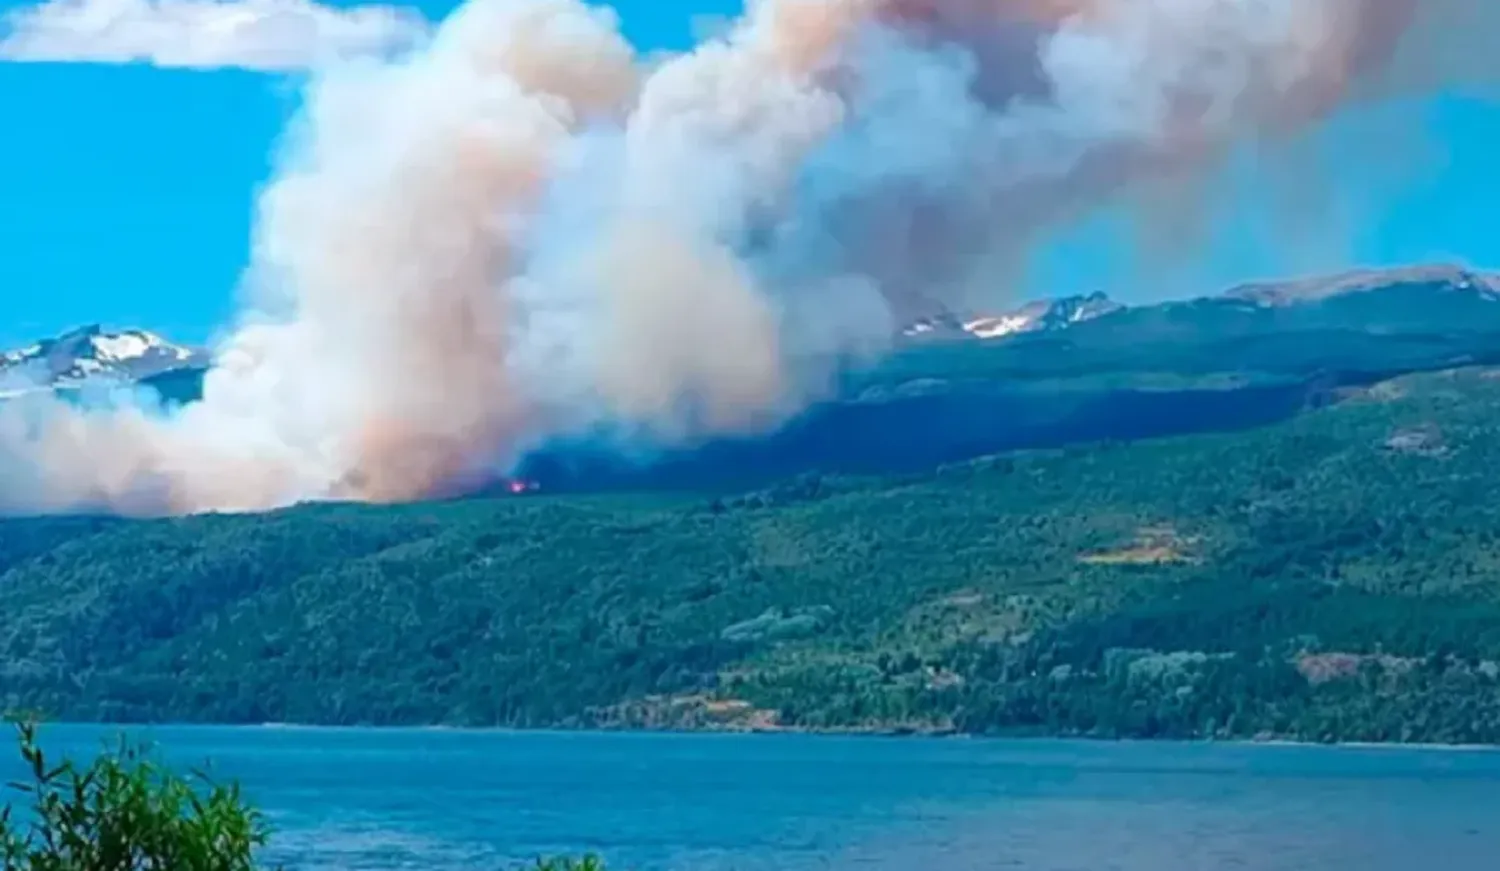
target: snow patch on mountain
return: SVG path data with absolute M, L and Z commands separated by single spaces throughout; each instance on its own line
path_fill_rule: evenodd
M 1025 333 L 1059 330 L 1115 312 L 1125 308 L 1101 292 L 1087 295 L 1033 301 L 1013 310 L 996 315 L 974 314 L 966 318 L 930 318 L 911 325 L 904 330 L 904 336 L 911 337 L 968 336 L 980 339 L 999 339 Z
M 1038 328 L 1037 318 L 1025 314 L 1013 314 L 997 317 L 981 318 L 964 323 L 963 328 L 965 332 L 982 339 L 998 338 L 1024 332 L 1032 331 Z
M 1500 274 L 1478 271 L 1451 264 L 1424 264 L 1397 268 L 1354 270 L 1329 276 L 1316 276 L 1298 279 L 1249 283 L 1231 289 L 1223 294 L 1223 299 L 1242 301 L 1265 307 L 1280 307 L 1318 302 L 1341 296 L 1402 287 L 1419 287 L 1431 290 L 1445 290 L 1476 295 L 1487 301 L 1500 301 Z
M 175 344 L 144 330 L 107 331 L 97 325 L 91 325 L 20 349 L 0 353 L 0 399 L 13 398 L 30 392 L 98 383 L 130 383 L 174 370 L 208 365 L 208 355 L 201 350 Z

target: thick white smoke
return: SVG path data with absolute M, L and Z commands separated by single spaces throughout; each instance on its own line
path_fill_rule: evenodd
M 201 402 L 167 413 L 138 405 L 102 410 L 15 402 L 0 412 L 0 511 L 101 509 L 140 514 L 259 509 L 310 499 L 408 500 L 462 488 L 509 464 L 539 439 L 605 423 L 666 441 L 767 427 L 806 403 L 841 357 L 877 353 L 897 322 L 937 302 L 1003 291 L 1005 272 L 1040 233 L 1146 179 L 1204 171 L 1239 141 L 1294 131 L 1353 100 L 1447 80 L 1446 60 L 1418 42 L 1487 0 L 1191 0 L 763 0 L 723 36 L 661 63 L 646 63 L 620 35 L 612 13 L 571 0 L 470 0 L 409 58 L 328 67 L 315 77 L 275 178 L 262 195 L 244 318 L 218 352 Z

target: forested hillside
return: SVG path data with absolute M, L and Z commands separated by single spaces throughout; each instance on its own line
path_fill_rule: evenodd
M 397 507 L 313 506 L 267 515 L 156 520 L 18 519 L 0 522 L 0 702 L 65 718 L 501 725 L 867 728 L 1098 735 L 1500 742 L 1500 380 L 1494 370 L 1472 368 L 1387 381 L 1335 405 L 1263 429 L 992 457 L 906 478 L 801 478 L 740 496 L 523 496 Z

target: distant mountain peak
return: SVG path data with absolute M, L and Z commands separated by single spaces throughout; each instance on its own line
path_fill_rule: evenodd
M 957 329 L 968 335 L 982 339 L 994 339 L 1025 333 L 1059 330 L 1119 311 L 1125 307 L 1100 292 L 1032 301 L 1012 310 L 996 315 L 976 315 L 956 322 Z M 925 330 L 919 327 L 907 330 L 908 336 L 934 331 L 930 323 Z
M 1353 270 L 1335 274 L 1279 281 L 1252 282 L 1235 287 L 1224 293 L 1222 298 L 1234 301 L 1243 301 L 1266 307 L 1275 307 L 1317 302 L 1341 296 L 1401 286 L 1426 286 L 1473 292 L 1500 301 L 1500 276 L 1451 264 L 1427 264 L 1395 268 Z
M 95 381 L 132 382 L 178 369 L 206 366 L 208 355 L 202 350 L 173 343 L 156 334 L 141 329 L 107 330 L 100 324 L 89 324 L 24 348 L 0 353 L 0 377 L 11 395 L 26 388 L 43 389 L 78 386 Z
M 993 340 L 1024 334 L 1060 331 L 1123 311 L 1163 311 L 1188 320 L 1228 309 L 1241 309 L 1248 313 L 1270 309 L 1310 307 L 1359 294 L 1381 292 L 1381 298 L 1369 300 L 1388 309 L 1392 317 L 1403 310 L 1386 294 L 1395 293 L 1405 297 L 1408 305 L 1426 306 L 1428 300 L 1500 302 L 1500 273 L 1483 271 L 1452 264 L 1425 264 L 1402 267 L 1361 269 L 1332 274 L 1282 280 L 1245 283 L 1215 295 L 1129 306 L 1117 302 L 1102 292 L 1038 300 L 998 314 L 973 313 L 965 318 L 946 313 L 913 323 L 903 331 L 907 338 L 930 340 L 974 338 Z

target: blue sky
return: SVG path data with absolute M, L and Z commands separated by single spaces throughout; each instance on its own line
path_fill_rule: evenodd
M 1500 105 L 1464 93 L 1442 92 L 1346 113 L 1306 137 L 1302 152 L 1321 155 L 1315 175 L 1301 174 L 1296 183 L 1316 186 L 1301 222 L 1288 225 L 1288 209 L 1271 207 L 1285 191 L 1265 185 L 1268 173 L 1252 154 L 1243 155 L 1211 186 L 1204 238 L 1193 238 L 1168 269 L 1142 269 L 1126 247 L 1132 233 L 1124 216 L 1107 212 L 1065 233 L 1059 242 L 1040 252 L 1029 292 L 1070 293 L 1103 290 L 1127 301 L 1208 293 L 1247 280 L 1339 270 L 1359 266 L 1386 266 L 1435 261 L 1454 262 L 1487 269 L 1500 268 L 1500 163 L 1495 156 L 1500 137 Z
M 205 71 L 133 65 L 0 62 L 0 336 L 5 348 L 85 322 L 143 326 L 194 342 L 205 338 L 233 312 L 236 281 L 246 259 L 253 196 L 268 172 L 267 156 L 297 97 L 290 81 L 282 76 L 239 71 Z M 1120 252 L 1121 223 L 1107 218 L 1086 225 L 1041 258 L 1030 292 L 1103 289 L 1124 297 L 1202 289 L 1289 268 L 1322 268 L 1343 261 L 1376 264 L 1452 257 L 1482 266 L 1500 266 L 1493 202 L 1500 202 L 1500 162 L 1492 157 L 1500 135 L 1500 110 L 1484 103 L 1439 95 L 1402 111 L 1394 125 L 1427 133 L 1428 146 L 1420 162 L 1402 152 L 1401 184 L 1391 183 L 1392 167 L 1370 165 L 1366 143 L 1392 129 L 1390 118 L 1350 122 L 1325 137 L 1325 146 L 1341 157 L 1330 164 L 1337 188 L 1363 198 L 1347 227 L 1357 244 L 1302 264 L 1256 243 L 1259 195 L 1253 184 L 1222 198 L 1222 231 L 1177 277 L 1178 287 L 1147 287 Z M 679 48 L 689 44 L 696 18 L 734 12 L 738 0 L 618 0 L 627 33 L 641 47 Z M 440 18 L 453 4 L 428 0 L 417 5 L 429 17 Z M 0 0 L 0 13 L 21 6 L 14 0 Z

